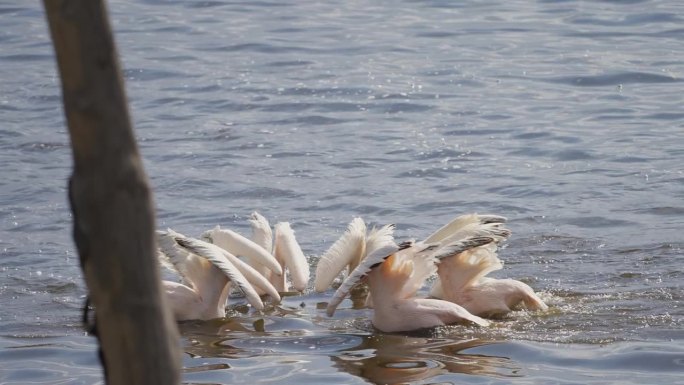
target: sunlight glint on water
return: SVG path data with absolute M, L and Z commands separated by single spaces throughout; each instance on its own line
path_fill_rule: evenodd
M 227 320 L 183 323 L 184 381 L 191 383 L 530 383 L 682 384 L 682 226 L 684 192 L 682 87 L 681 10 L 677 1 L 452 2 L 435 1 L 362 3 L 119 1 L 109 3 L 138 141 L 154 191 L 159 225 L 194 235 L 218 224 L 249 235 L 247 216 L 256 209 L 273 221 L 289 221 L 312 264 L 337 238 L 354 215 L 374 224 L 396 223 L 398 239 L 422 238 L 457 215 L 468 211 L 508 216 L 513 235 L 499 254 L 506 266 L 494 276 L 520 279 L 539 291 L 552 308 L 544 313 L 517 311 L 486 329 L 450 325 L 423 335 L 386 335 L 372 331 L 370 311 L 347 299 L 332 319 L 323 310 L 331 293 L 286 297 L 283 304 L 260 315 L 248 312 L 241 299 L 234 299 Z M 85 384 L 102 380 L 93 338 L 83 336 L 79 318 L 85 292 L 71 235 L 71 217 L 65 195 L 71 157 L 51 47 L 41 4 L 12 1 L 0 4 L 0 117 L 0 164 L 0 384 Z

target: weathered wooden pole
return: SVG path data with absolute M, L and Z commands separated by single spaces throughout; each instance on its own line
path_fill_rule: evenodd
M 74 235 L 91 300 L 96 312 L 96 323 L 106 380 L 109 385 L 156 384 L 178 384 L 180 379 L 180 350 L 177 328 L 162 294 L 159 269 L 156 259 L 154 232 L 154 213 L 150 190 L 132 130 L 118 60 L 105 5 L 102 0 L 43 0 L 62 82 L 63 102 L 73 153 L 74 169 L 70 181 L 70 199 L 74 216 Z

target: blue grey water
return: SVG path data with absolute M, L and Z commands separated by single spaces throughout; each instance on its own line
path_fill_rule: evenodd
M 429 336 L 384 335 L 371 329 L 368 312 L 345 301 L 334 318 L 327 318 L 321 308 L 332 292 L 285 298 L 282 306 L 260 315 L 236 306 L 225 320 L 183 324 L 184 383 L 471 383 L 569 384 L 573 383 L 684 384 L 684 258 L 682 254 L 684 217 L 684 6 L 679 0 L 549 1 L 351 1 L 347 2 L 118 0 L 109 4 L 137 138 L 155 196 L 158 225 L 195 235 L 217 223 L 248 235 L 247 217 L 255 209 L 274 221 L 290 221 L 312 265 L 356 215 L 376 224 L 397 223 L 397 238 L 423 237 L 457 215 L 471 211 L 508 216 L 513 235 L 499 254 L 506 267 L 492 275 L 523 280 L 536 289 L 552 308 L 546 313 L 516 312 L 487 329 L 459 326 L 439 329 Z M 0 10 L 0 384 L 89 384 L 103 381 L 92 338 L 80 327 L 80 311 L 86 293 L 70 232 L 71 218 L 65 188 L 72 161 L 61 105 L 60 86 L 41 2 L 4 0 Z

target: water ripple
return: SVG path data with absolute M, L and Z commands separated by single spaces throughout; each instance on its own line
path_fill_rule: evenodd
M 647 84 L 670 83 L 678 83 L 683 80 L 670 76 L 651 73 L 639 72 L 625 72 L 616 74 L 604 75 L 582 76 L 565 76 L 550 78 L 544 78 L 539 80 L 551 83 L 556 83 L 582 87 L 615 86 L 627 84 Z
M 676 383 L 681 378 L 682 282 L 682 243 L 684 184 L 682 128 L 682 15 L 679 1 L 618 1 L 459 2 L 436 0 L 377 3 L 350 2 L 121 0 L 109 4 L 136 134 L 154 193 L 158 225 L 195 235 L 218 224 L 249 235 L 248 215 L 256 209 L 274 221 L 290 221 L 311 264 L 341 235 L 352 217 L 361 215 L 371 224 L 397 223 L 396 239 L 421 238 L 459 214 L 472 211 L 506 215 L 514 235 L 498 250 L 505 267 L 491 275 L 522 280 L 533 286 L 552 307 L 547 313 L 516 311 L 485 329 L 456 326 L 436 329 L 428 335 L 387 335 L 372 329 L 369 310 L 348 299 L 332 319 L 323 310 L 333 291 L 285 297 L 282 304 L 256 313 L 238 296 L 231 297 L 228 318 L 182 325 L 186 383 L 468 383 L 472 382 L 587 383 Z M 71 235 L 71 219 L 65 183 L 71 169 L 69 138 L 61 108 L 60 86 L 43 9 L 38 1 L 1 3 L 0 106 L 4 123 L 0 131 L 0 303 L 1 383 L 101 383 L 94 339 L 81 336 L 80 311 L 86 293 Z

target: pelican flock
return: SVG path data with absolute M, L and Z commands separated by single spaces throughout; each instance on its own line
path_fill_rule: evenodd
M 497 254 L 498 246 L 512 234 L 505 226 L 506 218 L 494 215 L 467 214 L 457 217 L 423 240 L 410 240 L 397 244 L 394 238 L 395 225 L 368 228 L 362 218 L 354 218 L 340 238 L 317 259 L 312 290 L 322 293 L 336 288 L 326 306 L 326 314 L 331 317 L 344 299 L 356 293 L 373 312 L 371 321 L 374 327 L 383 332 L 402 332 L 460 323 L 488 326 L 491 318 L 499 317 L 519 307 L 534 311 L 546 310 L 547 306 L 528 284 L 512 279 L 495 279 L 486 276 L 491 272 L 502 269 L 503 265 Z M 207 320 L 226 316 L 226 306 L 232 292 L 239 292 L 256 311 L 264 310 L 267 303 L 278 304 L 284 292 L 305 293 L 309 286 L 310 276 L 309 262 L 296 239 L 294 230 L 288 222 L 279 222 L 272 227 L 266 218 L 254 211 L 249 220 L 252 232 L 250 238 L 219 226 L 204 232 L 198 239 L 170 230 L 156 232 L 160 263 L 177 274 L 180 282 L 163 280 L 164 290 L 177 320 Z M 428 296 L 420 296 L 419 291 L 434 277 Z

